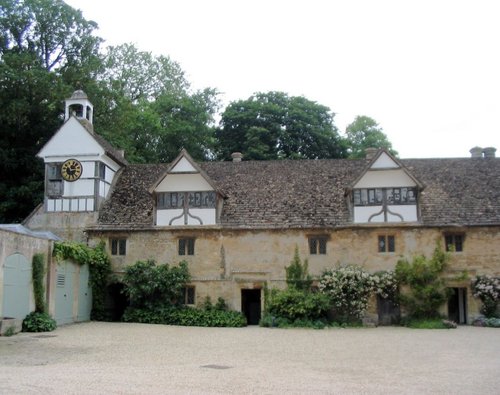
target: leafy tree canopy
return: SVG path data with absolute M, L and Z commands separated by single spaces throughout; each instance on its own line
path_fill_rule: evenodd
M 346 127 L 346 134 L 349 156 L 351 158 L 364 158 L 366 155 L 365 150 L 368 148 L 385 148 L 392 154 L 396 156 L 399 154 L 394 150 L 386 135 L 383 133 L 382 129 L 375 120 L 367 116 L 357 116 L 353 122 Z
M 333 122 L 334 115 L 329 108 L 302 97 L 289 96 L 283 92 L 269 92 L 255 94 L 246 100 L 233 101 L 222 113 L 220 127 L 216 132 L 218 143 L 218 154 L 221 159 L 229 159 L 232 152 L 241 152 L 246 159 L 256 159 L 261 160 L 290 158 L 295 159 L 337 158 L 345 156 L 345 147 Z

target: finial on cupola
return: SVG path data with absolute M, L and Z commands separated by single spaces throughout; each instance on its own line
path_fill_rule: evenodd
M 74 92 L 71 97 L 65 100 L 65 116 L 64 121 L 68 120 L 70 116 L 74 115 L 77 118 L 81 120 L 87 120 L 91 125 L 93 121 L 93 105 L 89 100 L 86 94 L 83 90 L 79 89 Z

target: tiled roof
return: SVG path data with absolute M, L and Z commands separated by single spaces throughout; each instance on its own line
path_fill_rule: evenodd
M 213 181 L 219 191 L 226 195 L 220 226 L 230 228 L 311 228 L 352 226 L 352 221 L 344 193 L 364 170 L 368 160 L 339 160 L 301 160 L 225 162 L 204 162 L 199 165 Z M 500 225 L 500 158 L 464 158 L 460 159 L 417 159 L 401 160 L 402 164 L 425 186 L 419 200 L 421 215 L 421 225 L 429 226 L 478 225 Z M 130 165 L 124 168 L 110 198 L 102 207 L 97 228 L 115 228 L 120 229 L 149 228 L 153 227 L 153 199 L 147 190 L 168 167 L 167 163 L 155 165 Z

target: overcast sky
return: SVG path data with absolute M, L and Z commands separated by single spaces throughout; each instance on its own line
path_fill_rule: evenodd
M 99 23 L 98 33 L 110 45 L 132 42 L 141 50 L 169 56 L 180 64 L 194 88 L 215 87 L 222 93 L 223 103 L 248 98 L 253 92 L 277 90 L 304 97 L 327 106 L 335 113 L 335 123 L 342 133 L 356 115 L 368 115 L 378 122 L 402 158 L 419 157 L 467 157 L 472 146 L 494 146 L 500 150 L 500 2 L 493 0 L 450 1 L 446 0 L 393 1 L 383 0 L 175 0 L 65 0 L 68 4 L 83 11 L 84 17 Z

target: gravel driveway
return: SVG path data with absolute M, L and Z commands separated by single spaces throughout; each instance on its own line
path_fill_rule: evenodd
M 91 322 L 62 327 L 51 333 L 35 334 L 24 333 L 11 337 L 0 337 L 0 393 L 81 394 L 97 393 L 104 394 L 214 394 L 218 393 L 261 394 L 394 393 L 500 394 L 500 329 L 488 328 L 462 327 L 455 330 L 418 330 L 394 327 L 313 330 L 297 329 L 284 330 L 249 327 L 240 329 L 183 327 L 137 324 Z

